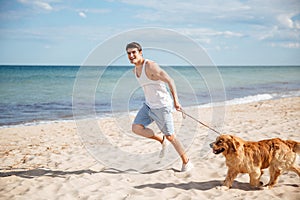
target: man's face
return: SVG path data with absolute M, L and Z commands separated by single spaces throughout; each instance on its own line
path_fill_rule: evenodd
M 140 51 L 136 48 L 129 48 L 128 50 L 127 48 L 127 53 L 129 61 L 133 64 L 137 64 L 142 58 L 142 51 Z

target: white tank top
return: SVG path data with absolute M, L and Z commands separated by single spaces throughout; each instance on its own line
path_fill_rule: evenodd
M 168 91 L 167 92 L 166 84 L 162 81 L 158 80 L 156 81 L 150 80 L 147 76 L 145 72 L 145 67 L 148 60 L 146 58 L 145 60 L 142 67 L 142 71 L 140 77 L 137 77 L 136 71 L 136 67 L 134 71 L 136 78 L 143 89 L 145 96 L 146 103 L 150 108 L 155 109 L 161 108 L 164 107 L 172 107 L 173 102 L 171 97 Z

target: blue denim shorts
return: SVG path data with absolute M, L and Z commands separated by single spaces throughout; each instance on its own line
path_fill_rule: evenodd
M 174 124 L 173 120 L 172 109 L 167 107 L 165 107 L 157 109 L 152 109 L 144 103 L 142 108 L 138 112 L 133 124 L 140 124 L 146 127 L 152 123 L 154 120 L 157 125 L 164 135 L 170 135 L 174 134 Z

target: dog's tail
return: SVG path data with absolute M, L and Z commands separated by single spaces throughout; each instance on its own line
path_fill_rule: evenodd
M 298 154 L 300 154 L 300 142 L 295 141 L 291 140 L 286 140 L 285 143 L 290 147 L 292 151 Z

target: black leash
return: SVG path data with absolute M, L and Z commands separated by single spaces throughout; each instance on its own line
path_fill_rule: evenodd
M 186 115 L 187 116 L 194 120 L 202 125 L 215 132 L 216 132 L 216 133 L 221 135 L 222 134 L 218 131 L 205 124 L 192 116 L 188 114 L 182 109 L 178 111 L 181 112 L 184 119 Z

